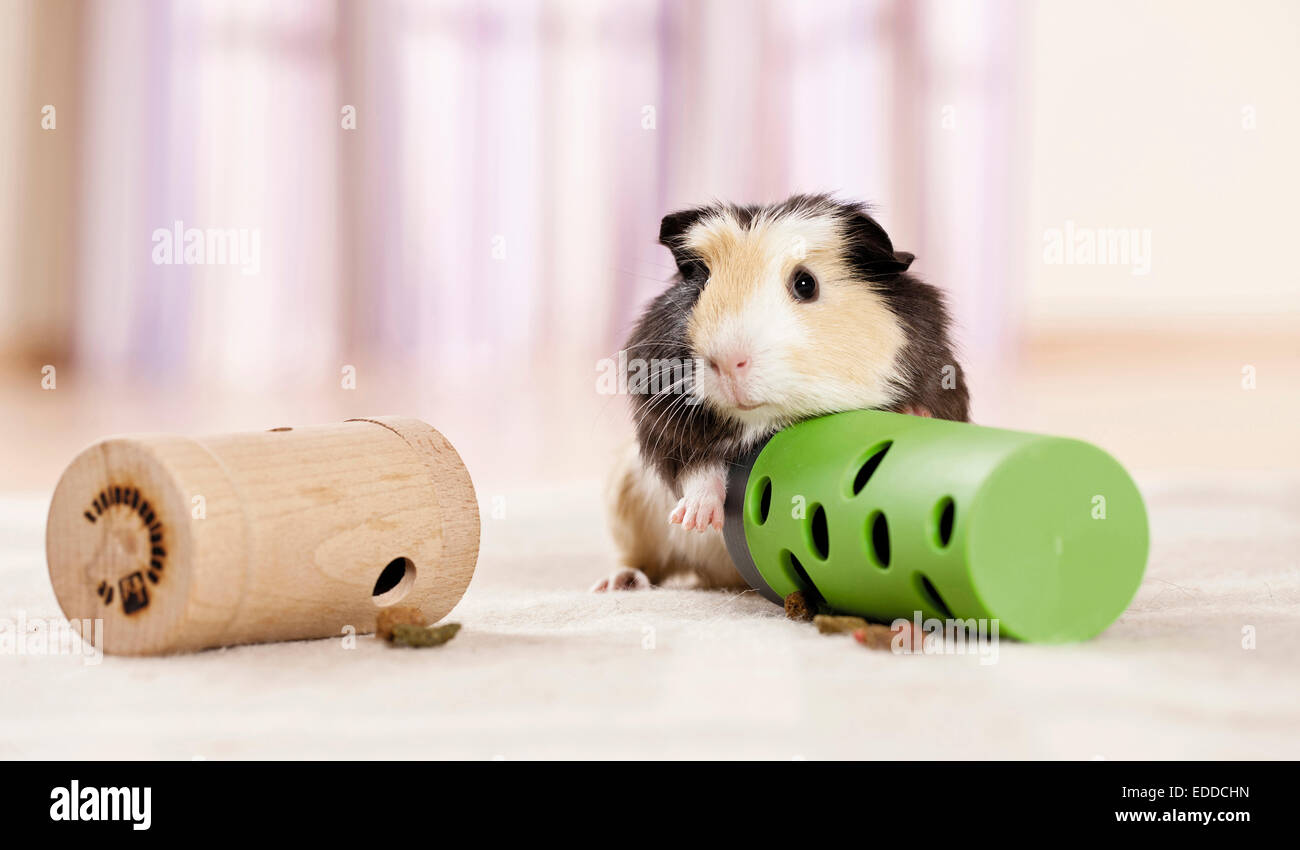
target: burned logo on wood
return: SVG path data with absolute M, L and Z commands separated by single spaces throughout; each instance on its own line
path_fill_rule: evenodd
M 119 598 L 124 614 L 130 615 L 147 607 L 150 600 L 148 584 L 159 585 L 165 566 L 164 528 L 153 507 L 137 487 L 126 485 L 110 485 L 99 492 L 83 514 L 88 523 L 96 524 L 102 519 L 114 517 L 118 523 L 135 516 L 139 521 L 139 534 L 148 539 L 139 550 L 145 554 L 138 568 L 120 577 L 115 585 L 106 580 L 101 580 L 96 591 L 106 606 L 112 605 Z

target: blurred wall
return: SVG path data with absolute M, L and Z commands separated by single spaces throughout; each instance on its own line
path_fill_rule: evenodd
M 76 0 L 53 0 L 47 3 L 6 3 L 0 7 L 0 102 L 6 106 L 0 112 L 0 355 L 22 363 L 41 362 L 68 352 L 73 340 L 79 230 L 76 216 L 81 144 L 85 137 L 81 111 L 84 82 L 82 74 L 84 4 Z
M 1024 308 L 1031 330 L 1087 327 L 1204 328 L 1245 316 L 1254 331 L 1281 327 L 1296 331 L 1300 305 L 1300 271 L 1294 259 L 1296 200 L 1300 195 L 1300 112 L 1296 107 L 1300 67 L 1300 4 L 1287 0 L 1249 0 L 1232 4 L 1207 0 L 1070 0 L 1030 4 L 1030 167 Z M 1150 232 L 1150 273 L 1133 274 L 1133 264 L 1048 264 L 1043 259 L 1045 231 L 1065 228 L 1067 221 L 1082 229 L 1138 229 Z

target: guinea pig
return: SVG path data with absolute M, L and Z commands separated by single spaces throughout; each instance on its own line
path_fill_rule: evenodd
M 613 533 L 625 567 L 595 584 L 591 591 L 643 589 L 680 577 L 686 585 L 709 588 L 746 586 L 728 558 L 721 533 L 728 467 L 779 429 L 811 417 L 853 409 L 878 409 L 968 421 L 969 397 L 950 337 L 950 317 L 941 292 L 908 272 L 914 255 L 898 251 L 865 206 L 824 195 L 798 195 L 778 204 L 763 206 L 710 205 L 668 214 L 662 221 L 658 242 L 670 249 L 678 271 L 668 288 L 650 303 L 625 344 L 626 362 L 640 368 L 629 382 L 636 436 L 614 471 L 608 495 Z

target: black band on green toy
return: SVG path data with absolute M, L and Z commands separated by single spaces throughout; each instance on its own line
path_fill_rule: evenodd
M 777 604 L 783 604 L 783 599 L 767 583 L 755 564 L 746 540 L 743 507 L 748 489 L 749 476 L 754 463 L 766 443 L 754 449 L 739 462 L 731 465 L 729 469 L 723 533 L 726 546 L 733 564 L 744 580 L 764 597 Z

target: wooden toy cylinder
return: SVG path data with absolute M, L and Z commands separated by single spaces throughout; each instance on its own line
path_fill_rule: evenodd
M 479 546 L 479 515 L 472 482 L 457 452 L 435 429 L 415 419 L 384 417 L 335 424 L 193 438 L 164 435 L 113 437 L 90 446 L 73 460 L 56 486 L 47 523 L 46 549 L 50 575 L 58 601 L 69 621 L 103 619 L 103 651 L 116 655 L 153 655 L 235 644 L 342 636 L 348 626 L 360 633 L 373 631 L 381 608 L 398 603 L 419 608 L 431 624 L 446 615 L 461 598 L 473 574 Z

